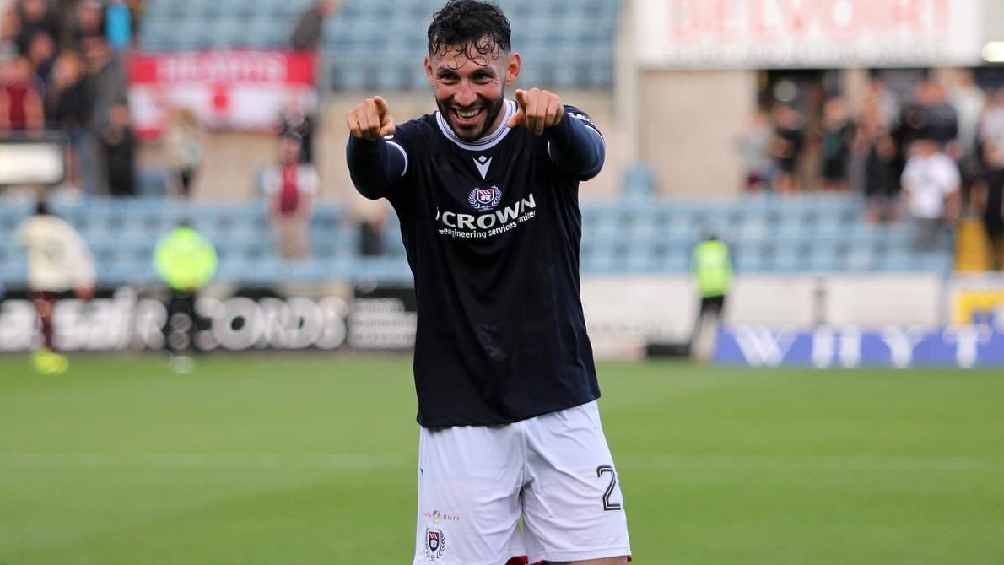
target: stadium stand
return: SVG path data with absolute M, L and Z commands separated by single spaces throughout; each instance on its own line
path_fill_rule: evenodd
M 189 0 L 182 2 L 167 0 L 154 0 L 147 3 L 140 43 L 142 50 L 154 52 L 185 51 L 213 48 L 245 48 L 260 49 L 283 48 L 288 45 L 291 30 L 298 15 L 309 6 L 311 0 L 266 0 L 251 2 L 243 0 Z
M 912 235 L 908 224 L 872 225 L 865 222 L 860 199 L 845 195 L 810 194 L 784 197 L 760 196 L 720 202 L 708 202 L 632 197 L 583 203 L 582 271 L 588 275 L 676 273 L 688 271 L 691 249 L 704 232 L 713 231 L 733 245 L 737 271 L 747 273 L 931 272 L 945 275 L 952 269 L 953 255 L 949 246 L 932 253 L 917 252 L 911 246 Z M 58 200 L 52 209 L 79 228 L 95 255 L 101 285 L 154 284 L 157 278 L 152 268 L 153 242 L 180 218 L 187 218 L 216 245 L 221 260 L 217 281 L 266 286 L 278 281 L 311 282 L 331 280 L 411 282 L 396 217 L 390 214 L 386 226 L 384 254 L 365 258 L 358 253 L 358 232 L 345 210 L 329 204 L 319 204 L 312 221 L 313 255 L 306 261 L 284 262 L 274 253 L 264 209 L 259 202 L 191 203 L 157 198 Z M 24 258 L 13 234 L 30 209 L 29 202 L 14 200 L 0 208 L 0 282 L 10 286 L 24 284 Z
M 425 80 L 420 64 L 426 43 L 426 25 L 416 25 L 416 20 L 425 22 L 442 3 L 438 0 L 409 0 L 401 2 L 386 0 L 345 0 L 335 18 L 328 19 L 323 46 L 327 66 L 325 72 L 330 87 L 341 90 L 367 89 L 404 90 L 424 87 Z M 620 0 L 590 0 L 573 2 L 569 0 L 501 0 L 500 4 L 513 22 L 513 48 L 526 55 L 521 82 L 558 87 L 607 88 L 612 84 L 615 37 L 621 5 Z
M 426 27 L 415 22 L 428 20 L 443 3 L 439 0 L 344 0 L 335 16 L 326 20 L 323 44 L 326 80 L 332 88 L 343 90 L 378 88 L 386 90 L 404 90 L 423 87 L 425 82 L 420 63 L 426 44 Z M 512 16 L 514 48 L 526 54 L 523 81 L 527 83 L 564 87 L 605 88 L 612 84 L 615 37 L 621 5 L 620 0 L 590 0 L 574 2 L 570 0 L 503 0 L 499 3 Z M 167 0 L 152 0 L 145 15 L 140 45 L 145 51 L 160 52 L 231 48 L 281 48 L 287 46 L 290 32 L 297 17 L 309 4 L 310 0 L 266 0 L 251 2 L 232 0 L 192 0 L 184 3 Z

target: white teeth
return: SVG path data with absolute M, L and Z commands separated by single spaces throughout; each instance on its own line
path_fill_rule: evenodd
M 467 119 L 473 118 L 473 117 L 477 116 L 480 111 L 478 108 L 474 110 L 469 110 L 465 111 L 461 110 L 456 110 L 457 114 L 462 118 Z

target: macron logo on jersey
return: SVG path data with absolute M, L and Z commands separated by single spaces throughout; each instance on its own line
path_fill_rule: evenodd
M 492 161 L 493 157 L 489 157 L 484 155 L 482 155 L 473 159 L 477 168 L 483 179 L 486 179 L 488 171 Z

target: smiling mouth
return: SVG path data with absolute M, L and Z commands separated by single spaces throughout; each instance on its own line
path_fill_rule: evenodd
M 454 115 L 459 118 L 463 121 L 469 121 L 475 119 L 485 110 L 479 106 L 478 108 L 461 110 L 462 109 L 454 108 L 453 111 Z

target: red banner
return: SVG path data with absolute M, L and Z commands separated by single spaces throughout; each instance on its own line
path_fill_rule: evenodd
M 140 136 L 149 137 L 158 135 L 171 110 L 180 106 L 193 110 L 207 127 L 217 129 L 264 130 L 274 128 L 278 114 L 283 108 L 293 105 L 309 108 L 316 103 L 315 80 L 315 58 L 313 54 L 277 51 L 241 51 L 228 51 L 152 54 L 136 53 L 129 59 L 130 93 L 133 121 Z

